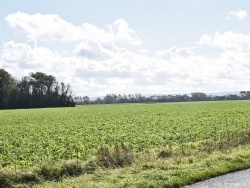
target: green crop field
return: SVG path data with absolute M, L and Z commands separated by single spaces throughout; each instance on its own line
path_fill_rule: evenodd
M 250 153 L 249 149 L 250 139 L 250 101 L 230 101 L 228 102 L 196 102 L 149 104 L 96 105 L 90 106 L 79 106 L 75 108 L 57 108 L 14 110 L 0 110 L 0 187 L 9 186 L 76 187 L 177 187 L 228 172 L 250 167 Z

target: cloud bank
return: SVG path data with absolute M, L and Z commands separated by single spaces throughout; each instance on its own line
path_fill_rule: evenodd
M 163 93 L 186 93 L 198 91 L 206 92 L 229 91 L 245 90 L 249 89 L 250 73 L 250 33 L 243 34 L 241 33 L 227 32 L 221 33 L 217 32 L 212 35 L 205 34 L 196 42 L 195 47 L 185 48 L 174 47 L 154 52 L 150 52 L 142 47 L 143 43 L 140 38 L 124 19 L 118 19 L 103 28 L 98 27 L 89 23 L 84 23 L 81 25 L 75 25 L 61 18 L 57 15 L 51 14 L 46 15 L 40 14 L 29 14 L 21 12 L 17 12 L 6 16 L 5 21 L 16 32 L 26 37 L 26 41 L 23 42 L 9 41 L 4 44 L 0 60 L 0 66 L 6 69 L 14 76 L 19 78 L 31 72 L 39 71 L 55 75 L 58 79 L 71 85 L 75 95 L 101 96 L 110 93 L 140 93 L 144 94 Z M 50 47 L 51 43 L 66 49 L 64 51 L 58 50 Z M 212 49 L 216 52 L 212 56 L 201 51 Z M 244 14 L 240 13 L 239 19 L 243 19 Z
M 231 19 L 235 18 L 241 21 L 242 20 L 246 18 L 248 14 L 247 13 L 245 10 L 240 10 L 242 9 L 235 11 L 230 11 L 228 14 L 228 18 L 232 18 Z

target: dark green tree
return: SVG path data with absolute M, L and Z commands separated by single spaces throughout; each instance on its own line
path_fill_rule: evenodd
M 16 82 L 14 78 L 8 72 L 3 69 L 0 69 L 0 108 L 7 108 L 9 106 L 10 98 L 12 91 L 16 90 Z

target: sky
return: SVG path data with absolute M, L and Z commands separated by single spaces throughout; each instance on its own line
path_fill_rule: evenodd
M 58 81 L 70 84 L 74 95 L 95 97 L 96 96 L 103 96 L 110 93 L 123 94 L 139 93 L 144 94 L 169 94 L 199 92 L 211 93 L 250 90 L 250 2 L 245 0 L 160 0 L 125 0 L 93 0 L 89 1 L 81 0 L 45 0 L 41 1 L 21 0 L 0 0 L 0 68 L 4 69 L 18 80 L 32 72 L 43 72 L 56 77 Z

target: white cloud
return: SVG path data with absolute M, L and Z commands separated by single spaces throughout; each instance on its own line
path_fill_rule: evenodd
M 113 26 L 110 27 L 113 32 L 114 30 L 115 37 L 117 40 L 124 41 L 130 41 L 132 45 L 133 44 L 136 45 L 140 45 L 141 43 L 140 39 L 135 35 L 135 31 L 131 29 L 126 21 L 122 19 L 119 19 L 115 21 Z
M 200 48 L 213 47 L 224 49 L 216 52 L 219 54 L 213 58 L 209 58 L 196 51 L 200 51 L 195 48 L 179 48 L 175 47 L 155 52 L 150 52 L 144 49 L 131 50 L 131 45 L 138 45 L 142 43 L 138 37 L 125 20 L 118 19 L 105 30 L 91 24 L 85 23 L 80 26 L 76 26 L 66 21 L 55 15 L 45 15 L 39 14 L 31 15 L 19 12 L 6 17 L 7 23 L 16 30 L 24 32 L 27 36 L 27 42 L 20 42 L 10 41 L 5 43 L 3 47 L 2 55 L 0 59 L 0 65 L 16 77 L 20 78 L 30 72 L 40 71 L 55 75 L 57 79 L 66 83 L 70 83 L 75 94 L 94 96 L 104 95 L 108 93 L 133 93 L 137 92 L 144 93 L 172 93 L 201 91 L 205 92 L 222 91 L 231 91 L 247 89 L 250 81 L 250 34 L 245 34 L 232 32 L 218 33 L 202 36 L 198 44 Z M 61 45 L 61 42 L 70 42 L 75 41 L 74 46 L 65 53 L 50 49 L 48 44 L 45 48 L 46 41 L 54 40 L 54 44 Z M 53 28 L 45 27 L 47 25 Z
M 223 51 L 219 53 L 218 57 L 214 59 L 217 65 L 216 76 L 213 78 L 219 80 L 225 84 L 222 88 L 232 88 L 232 90 L 240 90 L 240 88 L 249 88 L 248 84 L 250 80 L 250 51 L 249 53 L 250 47 L 250 34 L 245 34 L 232 32 L 218 33 L 218 32 L 211 36 L 205 34 L 200 40 L 200 44 L 204 44 L 213 47 L 219 47 L 223 49 Z
M 79 36 L 81 33 L 81 27 L 76 27 L 72 24 L 62 19 L 58 16 L 53 14 L 43 15 L 39 13 L 32 15 L 26 13 L 20 12 L 16 12 L 16 13 L 8 15 L 5 19 L 11 27 L 24 33 L 27 34 L 28 39 L 33 40 L 55 40 L 70 41 L 79 40 Z
M 3 67 L 6 68 L 12 72 L 12 74 L 18 77 L 25 76 L 23 75 L 33 71 L 43 71 L 49 73 L 53 73 L 57 75 L 60 75 L 60 73 L 57 73 L 62 71 L 67 74 L 71 69 L 70 63 L 72 59 L 61 54 L 55 51 L 50 50 L 50 49 L 39 46 L 33 46 L 28 44 L 20 43 L 15 43 L 13 40 L 4 44 L 3 53 L 1 58 L 3 62 Z M 67 67 L 67 69 L 64 68 Z
M 224 50 L 229 50 L 236 51 L 234 50 L 241 51 L 246 51 L 250 50 L 250 33 L 246 34 L 237 33 L 233 32 L 226 32 L 222 33 L 216 32 L 213 36 L 205 35 L 202 36 L 199 43 L 202 44 L 206 44 L 212 46 L 216 46 L 220 47 Z
M 13 41 L 11 41 L 4 44 L 3 56 L 2 56 L 4 61 L 8 63 L 13 63 L 20 62 L 19 64 L 20 68 L 29 68 L 27 69 L 38 67 L 36 68 L 40 68 L 44 66 L 49 67 L 53 66 L 53 62 L 57 55 L 53 53 L 48 49 L 41 47 L 36 47 L 38 46 L 31 47 L 30 45 L 21 43 L 16 43 Z
M 20 12 L 16 12 L 16 13 L 8 15 L 5 19 L 8 24 L 13 28 L 27 35 L 27 39 L 35 41 L 41 40 L 48 41 L 58 41 L 67 42 L 87 40 L 97 41 L 106 45 L 106 47 L 112 47 L 114 43 L 122 41 L 133 45 L 137 45 L 141 44 L 140 39 L 135 35 L 135 31 L 130 28 L 128 24 L 125 20 L 121 19 L 116 20 L 113 25 L 108 25 L 106 30 L 98 28 L 98 27 L 88 23 L 84 23 L 80 26 L 76 26 L 71 23 L 64 20 L 57 15 L 53 14 L 48 14 L 44 15 L 39 13 L 31 15 L 26 13 Z
M 79 57 L 85 57 L 89 59 L 96 60 L 103 60 L 109 58 L 110 50 L 109 50 L 105 48 L 99 43 L 95 41 L 84 41 L 75 47 L 74 54 Z
M 165 50 L 156 52 L 156 55 L 162 58 L 169 59 L 173 58 L 174 57 L 182 57 L 186 58 L 192 56 L 194 56 L 195 55 L 193 51 L 192 52 L 192 48 L 180 48 L 175 47 Z
M 235 18 L 241 21 L 242 20 L 246 18 L 248 14 L 247 15 L 247 11 L 243 10 L 239 9 L 241 10 L 234 11 L 230 11 L 228 14 L 228 18 Z

